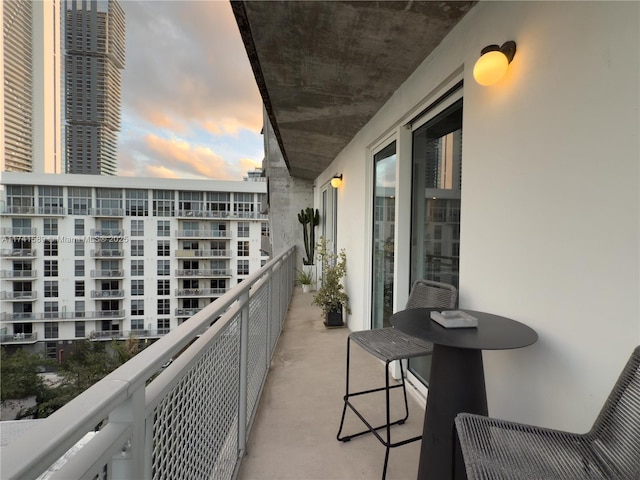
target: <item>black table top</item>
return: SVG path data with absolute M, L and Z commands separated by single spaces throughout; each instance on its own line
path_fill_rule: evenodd
M 399 311 L 390 317 L 391 324 L 404 333 L 440 345 L 467 349 L 492 350 L 512 349 L 524 347 L 535 343 L 538 337 L 536 332 L 528 326 L 514 320 L 496 315 L 483 312 L 468 310 L 462 310 L 478 319 L 478 326 L 470 328 L 445 328 L 430 318 L 430 311 L 435 310 L 441 311 L 442 309 L 434 309 L 420 308 Z

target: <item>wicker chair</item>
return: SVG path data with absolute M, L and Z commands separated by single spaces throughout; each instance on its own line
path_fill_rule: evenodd
M 346 376 L 346 393 L 344 397 L 344 405 L 337 439 L 345 443 L 353 438 L 372 432 L 376 437 L 386 448 L 382 479 L 385 480 L 390 448 L 407 444 L 421 439 L 421 436 L 412 437 L 392 444 L 390 426 L 404 424 L 409 415 L 405 381 L 405 368 L 401 361 L 401 383 L 390 386 L 389 375 L 389 365 L 392 361 L 401 360 L 432 354 L 433 348 L 432 344 L 407 335 L 392 327 L 376 329 L 354 332 L 349 335 L 347 343 Z M 372 355 L 385 362 L 385 386 L 377 388 L 349 393 L 350 351 L 351 342 L 355 343 Z M 455 308 L 457 300 L 457 290 L 454 286 L 438 282 L 423 280 L 419 280 L 414 284 L 405 308 Z M 375 427 L 359 412 L 349 398 L 381 391 L 385 391 L 386 407 L 386 423 Z M 403 417 L 397 420 L 391 421 L 390 414 L 390 390 L 402 387 L 405 412 Z M 341 436 L 348 407 L 365 425 L 367 429 L 354 434 Z M 386 438 L 382 437 L 377 431 L 386 428 Z
M 584 434 L 578 434 L 527 425 L 464 413 L 456 417 L 455 424 L 469 480 L 503 479 L 507 480 L 562 479 L 588 480 L 593 479 L 627 480 L 640 479 L 640 347 L 636 347 L 590 431 Z

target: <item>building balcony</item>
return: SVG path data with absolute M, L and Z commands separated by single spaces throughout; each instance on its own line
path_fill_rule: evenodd
M 117 461 L 131 462 L 122 478 L 144 478 L 147 465 L 161 478 L 194 477 L 251 479 L 256 478 L 343 478 L 380 479 L 385 449 L 371 434 L 344 444 L 335 440 L 342 408 L 347 329 L 325 329 L 318 309 L 311 306 L 311 294 L 289 293 L 293 282 L 293 263 L 286 263 L 275 278 L 259 285 L 262 275 L 253 275 L 180 327 L 176 329 L 51 417 L 33 424 L 32 429 L 6 447 L 3 470 L 9 478 L 36 477 L 48 468 L 41 457 L 57 458 L 88 432 L 92 437 L 90 449 L 80 449 L 73 460 L 58 467 L 58 478 L 92 477 L 94 472 L 113 471 Z M 416 478 L 419 453 L 418 442 L 391 450 L 387 478 Z M 355 386 L 378 386 L 385 367 L 365 353 L 354 348 L 351 364 L 359 373 Z M 424 406 L 409 396 L 410 415 L 405 425 L 396 427 L 401 438 L 421 432 Z M 96 414 L 103 418 L 114 408 L 126 406 L 137 412 L 122 423 L 106 420 L 100 431 L 94 432 Z M 107 340 L 128 337 L 124 331 L 94 332 Z M 371 409 L 381 407 L 379 421 L 384 415 L 384 400 L 381 396 L 379 404 L 372 400 Z M 251 289 L 256 289 L 246 304 L 237 301 Z M 352 428 L 362 427 L 349 417 L 345 426 Z M 92 411 L 77 408 L 80 403 L 94 405 Z M 141 426 L 140 435 L 131 439 L 137 425 Z M 67 429 L 51 430 L 55 424 L 66 425 Z M 192 470 L 198 465 L 204 465 L 205 470 Z M 48 431 L 60 432 L 54 435 L 42 435 Z M 243 317 L 248 324 L 241 328 Z
M 185 289 L 175 289 L 175 297 L 204 297 L 219 296 L 227 292 L 229 290 L 226 288 L 189 288 Z
M 37 296 L 37 291 L 2 291 L 0 294 L 0 300 L 13 301 L 32 301 L 36 300 Z
M 111 298 L 109 299 L 117 298 L 122 298 L 126 295 L 124 290 L 91 290 L 91 297 L 97 299 Z
M 175 316 L 177 317 L 186 318 L 190 317 L 194 315 L 202 310 L 202 308 L 176 308 L 175 311 Z
M 94 237 L 122 237 L 126 234 L 123 229 L 102 228 L 102 229 L 90 229 L 90 235 Z
M 175 271 L 176 277 L 222 277 L 224 278 L 231 277 L 231 269 L 199 269 L 195 270 L 191 269 L 179 269 Z
M 125 318 L 125 310 L 104 310 L 98 311 L 86 312 L 86 318 L 97 319 L 112 319 L 117 320 Z
M 2 236 L 22 237 L 20 236 L 31 237 L 37 235 L 37 229 L 28 227 L 7 227 L 2 229 Z
M 0 257 L 9 259 L 14 258 L 35 258 L 37 255 L 37 251 L 34 249 L 26 249 L 21 248 L 17 249 L 0 249 Z
M 37 342 L 37 333 L 16 333 L 14 334 L 4 334 L 0 335 L 0 344 L 6 345 L 7 344 L 32 344 Z
M 120 258 L 124 257 L 124 251 L 122 250 L 100 249 L 102 250 L 91 250 L 91 256 L 95 258 Z
M 127 340 L 132 337 L 139 339 L 154 339 L 159 338 L 167 334 L 172 330 L 169 329 L 139 329 L 134 330 L 122 330 L 92 331 L 89 335 L 89 339 L 93 341 Z
M 197 218 L 223 219 L 229 217 L 229 212 L 225 211 L 199 210 L 176 210 L 176 217 Z
M 216 249 L 214 250 L 176 250 L 174 255 L 178 258 L 230 258 L 233 253 L 229 250 Z
M 16 280 L 29 279 L 35 279 L 37 276 L 37 270 L 2 270 L 0 273 L 0 278 L 11 280 L 16 279 Z
M 42 207 L 9 206 L 4 208 L 2 213 L 6 215 L 19 216 L 28 215 L 26 216 L 31 216 L 35 215 L 40 216 L 57 216 L 61 217 L 66 215 L 65 208 L 63 207 L 50 206 Z
M 90 274 L 91 278 L 124 278 L 124 270 L 91 270 Z
M 186 238 L 191 239 L 195 238 L 202 239 L 227 239 L 231 238 L 231 233 L 228 231 L 197 230 L 176 230 L 175 234 L 177 238 Z
M 101 217 L 123 217 L 125 213 L 124 209 L 120 208 L 94 208 L 90 210 L 92 216 Z

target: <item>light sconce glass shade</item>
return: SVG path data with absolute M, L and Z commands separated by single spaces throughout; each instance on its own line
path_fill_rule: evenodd
M 481 56 L 477 61 L 473 70 L 473 76 L 477 83 L 484 86 L 489 86 L 494 84 L 501 80 L 506 73 L 509 64 L 512 60 L 515 54 L 516 48 L 516 44 L 512 41 L 508 41 L 500 47 L 497 45 L 490 45 L 484 48 L 481 52 Z
M 330 183 L 333 188 L 339 188 L 342 182 L 342 175 L 336 175 L 331 179 Z

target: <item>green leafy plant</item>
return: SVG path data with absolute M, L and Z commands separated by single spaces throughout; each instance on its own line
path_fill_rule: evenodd
M 348 303 L 349 299 L 342 284 L 342 280 L 346 275 L 346 254 L 343 249 L 337 254 L 328 250 L 326 239 L 322 236 L 316 246 L 317 250 L 317 255 L 322 269 L 320 278 L 321 284 L 313 298 L 312 303 L 322 309 L 324 315 L 339 309 L 344 306 L 346 312 L 351 313 Z
M 311 269 L 306 270 L 302 269 L 303 270 L 297 269 L 297 280 L 300 284 L 305 285 L 310 285 L 313 283 L 314 279 L 313 273 Z

